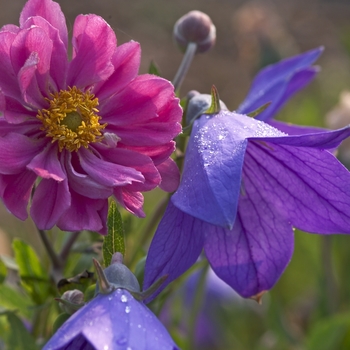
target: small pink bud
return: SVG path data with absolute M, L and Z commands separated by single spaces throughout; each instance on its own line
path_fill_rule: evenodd
M 206 52 L 214 46 L 216 39 L 216 29 L 209 16 L 202 12 L 194 10 L 196 11 L 191 11 L 183 16 L 175 23 L 174 28 L 174 37 L 176 41 L 181 48 L 185 50 L 189 43 L 197 43 L 197 52 Z

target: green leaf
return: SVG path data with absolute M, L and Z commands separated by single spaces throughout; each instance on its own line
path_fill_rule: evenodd
M 38 304 L 44 303 L 46 299 L 49 294 L 51 286 L 49 277 L 47 272 L 42 265 L 38 257 L 35 252 L 28 244 L 24 242 L 19 239 L 14 239 L 13 244 L 13 248 L 15 255 L 15 259 L 17 264 L 19 268 L 19 274 L 21 279 L 21 283 L 23 287 L 31 297 L 34 302 Z
M 148 72 L 150 74 L 156 75 L 157 76 L 161 76 L 160 71 L 159 73 L 159 69 L 153 60 L 152 60 L 149 67 Z
M 5 255 L 0 255 L 0 260 L 4 263 L 7 268 L 13 270 L 18 271 L 18 266 L 13 258 Z
M 31 301 L 28 296 L 5 284 L 1 284 L 0 287 L 0 306 L 1 306 L 9 310 L 18 310 L 19 314 L 25 318 L 30 319 L 32 315 L 32 310 L 33 305 Z
M 6 278 L 7 274 L 7 269 L 5 264 L 0 258 L 0 284 L 2 284 Z
M 36 344 L 34 338 L 30 334 L 19 317 L 13 312 L 6 312 L 2 315 L 6 315 L 9 328 L 7 333 L 6 331 L 6 340 L 7 348 L 13 350 L 21 350 L 25 349 L 32 350 L 36 350 L 40 348 Z
M 124 231 L 122 220 L 121 216 L 114 201 L 111 201 L 108 213 L 107 228 L 108 226 L 108 235 L 104 237 L 103 250 L 103 254 L 105 268 L 111 264 L 111 260 L 114 253 L 119 252 L 124 256 L 125 252 Z
M 211 105 L 205 113 L 206 114 L 212 114 L 220 112 L 221 109 L 220 104 L 220 100 L 217 88 L 213 85 L 211 89 Z
M 349 336 L 350 332 L 350 314 L 339 314 L 326 319 L 319 322 L 312 328 L 310 333 L 306 340 L 306 350 L 326 350 L 330 349 L 345 350 L 350 348 L 350 340 Z
M 267 102 L 267 103 L 263 105 L 255 110 L 247 114 L 247 116 L 254 118 L 255 117 L 264 111 L 271 103 L 272 102 Z

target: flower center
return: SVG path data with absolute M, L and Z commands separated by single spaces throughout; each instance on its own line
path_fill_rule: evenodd
M 46 132 L 46 136 L 52 138 L 52 143 L 58 141 L 59 150 L 62 151 L 64 148 L 70 151 L 77 151 L 81 146 L 88 147 L 89 143 L 99 142 L 104 138 L 101 132 L 107 125 L 106 123 L 101 125 L 98 121 L 102 118 L 97 115 L 98 98 L 89 92 L 83 92 L 74 86 L 66 90 L 62 90 L 53 94 L 51 99 L 47 99 L 50 104 L 49 109 L 43 109 L 38 111 L 37 118 L 41 121 L 43 125 L 40 129 Z

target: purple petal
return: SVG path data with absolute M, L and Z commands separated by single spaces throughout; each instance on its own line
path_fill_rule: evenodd
M 325 132 L 330 130 L 318 127 L 312 127 L 304 125 L 296 125 L 275 120 L 269 120 L 269 124 L 279 130 L 289 135 L 295 135 L 312 134 L 320 132 Z
M 20 219 L 23 220 L 27 219 L 28 215 L 27 210 L 28 201 L 29 201 L 32 190 L 33 185 L 37 177 L 37 175 L 31 171 L 25 170 L 19 174 L 13 175 L 0 175 L 0 191 L 1 197 L 8 210 L 14 215 Z
M 78 154 L 82 167 L 91 178 L 97 182 L 103 185 L 108 187 L 121 186 L 132 183 L 133 181 L 138 182 L 143 182 L 144 178 L 142 174 L 138 171 L 132 168 L 125 166 L 120 165 L 105 161 L 94 154 L 91 151 L 84 148 L 80 148 Z
M 104 100 L 117 93 L 125 87 L 127 86 L 127 84 L 137 76 L 140 64 L 141 54 L 140 44 L 136 42 L 131 41 L 120 46 L 116 48 L 115 52 L 112 58 L 112 63 L 114 67 L 114 71 L 107 81 L 103 81 L 95 87 L 93 91 L 95 95 L 99 98 L 100 105 L 102 105 Z
M 34 119 L 21 124 L 11 124 L 7 122 L 4 118 L 0 116 L 0 136 L 2 137 L 7 135 L 11 133 L 16 134 L 21 134 L 23 135 L 27 133 L 36 133 L 38 130 L 40 126 L 39 124 L 40 122 Z
M 246 114 L 255 110 L 268 102 L 273 102 L 267 109 L 257 117 L 261 120 L 267 120 L 273 116 L 277 111 L 290 97 L 309 83 L 314 77 L 319 69 L 310 66 L 319 56 L 324 48 L 318 48 L 307 52 L 281 61 L 276 64 L 267 67 L 260 71 L 254 80 L 251 88 L 246 98 L 236 112 Z
M 79 345 L 91 345 L 93 349 L 124 349 L 128 348 L 142 350 L 152 349 L 153 350 L 174 350 L 178 349 L 170 337 L 165 328 L 152 312 L 143 304 L 134 299 L 127 290 L 118 289 L 107 295 L 99 294 L 81 309 L 72 316 L 59 329 L 44 347 L 43 350 L 59 350 L 68 349 L 68 344 L 73 344 L 77 347 L 77 341 L 80 341 Z
M 64 15 L 61 9 L 59 4 L 50 0 L 30 0 L 26 2 L 26 3 L 21 13 L 20 18 L 20 22 L 21 28 L 29 17 L 37 16 L 42 17 L 50 23 L 53 27 L 58 29 L 60 37 L 64 44 L 67 49 L 68 41 L 68 36 L 66 24 Z
M 241 134 L 234 123 L 227 122 L 226 113 L 220 116 L 212 117 L 203 116 L 194 123 L 191 137 L 187 148 L 184 171 L 180 185 L 177 191 L 172 197 L 172 201 L 175 206 L 186 213 L 207 222 L 224 227 L 232 227 L 235 220 L 239 194 L 241 177 L 242 168 L 247 141 L 244 134 L 245 128 Z
M 168 275 L 167 279 L 152 297 L 148 301 L 156 297 L 169 283 L 177 278 L 194 264 L 198 258 L 203 248 L 203 229 L 207 225 L 191 216 L 186 214 L 178 209 L 170 202 L 158 227 L 148 252 L 145 269 L 144 284 L 143 289 L 145 290 L 161 277 Z
M 35 172 L 39 176 L 46 179 L 50 179 L 50 178 L 59 182 L 65 180 L 66 176 L 58 159 L 58 149 L 56 144 L 49 143 L 44 150 L 33 158 L 31 162 L 27 166 L 27 168 Z
M 256 142 L 250 142 L 248 146 L 244 170 L 256 183 L 262 197 L 273 205 L 275 212 L 282 216 L 294 226 L 304 231 L 322 233 L 350 233 L 350 173 L 330 152 L 308 148 L 295 148 L 290 146 L 273 144 L 264 144 Z M 249 186 L 243 182 L 244 188 Z
M 50 179 L 42 179 L 41 181 L 35 190 L 32 202 L 30 213 L 33 220 L 38 228 L 44 230 L 51 229 L 57 222 L 62 215 L 69 207 L 71 203 L 71 196 L 69 192 L 67 180 L 60 182 Z
M 249 136 L 249 140 L 258 140 L 262 142 L 270 142 L 275 144 L 288 145 L 296 147 L 308 147 L 324 149 L 331 149 L 337 147 L 345 139 L 350 136 L 350 126 L 347 126 L 341 129 L 328 131 L 322 131 L 318 130 L 312 134 L 289 135 L 283 136 L 276 136 L 272 137 L 267 135 L 263 135 L 260 137 Z
M 42 150 L 47 140 L 36 140 L 20 134 L 10 133 L 0 138 L 0 174 L 15 174 L 23 171 L 33 158 Z
M 244 177 L 246 192 L 240 199 L 236 222 L 232 230 L 225 229 L 212 225 L 206 224 L 204 249 L 211 266 L 217 275 L 243 297 L 251 297 L 263 291 L 271 289 L 283 272 L 290 260 L 293 252 L 293 231 L 291 225 L 275 211 L 274 207 L 261 196 L 255 178 Z
M 60 217 L 56 225 L 62 230 L 74 232 L 74 231 L 89 230 L 101 233 L 102 234 L 107 234 L 107 227 L 106 227 L 108 208 L 108 199 L 91 199 L 80 195 L 72 191 L 71 194 L 71 204 L 68 210 L 65 211 Z M 85 192 L 89 192 L 88 187 Z
M 73 58 L 70 64 L 67 82 L 68 86 L 76 86 L 82 89 L 90 86 L 94 84 L 107 79 L 113 73 L 114 68 L 111 62 L 112 55 L 114 54 L 116 46 L 116 38 L 114 33 L 110 26 L 100 17 L 95 15 L 78 15 L 75 21 L 73 31 Z

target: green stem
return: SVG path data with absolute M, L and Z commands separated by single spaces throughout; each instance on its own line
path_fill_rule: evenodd
M 73 245 L 79 236 L 81 232 L 82 231 L 78 231 L 72 233 L 64 245 L 59 256 L 61 262 L 65 262 L 65 261 L 67 258 Z
M 38 232 L 41 239 L 49 256 L 53 266 L 53 269 L 57 270 L 61 269 L 62 265 L 62 262 L 54 250 L 49 239 L 48 238 L 45 231 L 43 230 L 38 229 Z
M 179 90 L 192 62 L 192 61 L 197 49 L 197 45 L 198 44 L 190 42 L 192 43 L 189 43 L 186 49 L 186 51 L 181 63 L 175 76 L 173 80 L 174 89 L 175 91 Z

